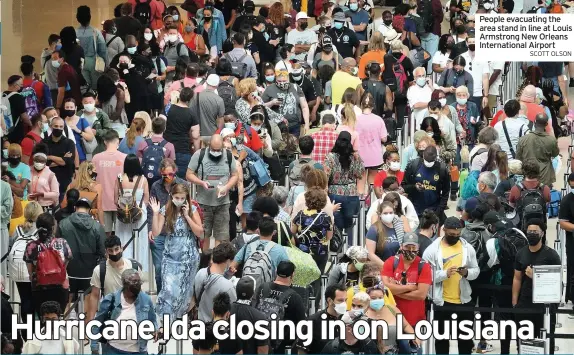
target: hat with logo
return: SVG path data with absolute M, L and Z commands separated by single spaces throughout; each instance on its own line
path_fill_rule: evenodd
M 417 234 L 413 232 L 406 232 L 404 236 L 402 245 L 414 245 L 418 246 L 419 244 L 419 238 Z

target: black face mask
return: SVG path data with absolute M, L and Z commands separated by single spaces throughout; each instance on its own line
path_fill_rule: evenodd
M 212 18 L 213 17 L 204 17 L 204 21 L 207 23 L 211 22 Z
M 10 157 L 6 160 L 10 163 L 9 164 L 13 166 L 18 165 L 21 160 L 21 158 L 19 157 Z
M 61 137 L 63 133 L 63 130 L 61 129 L 52 129 L 52 135 L 57 138 Z
M 308 23 L 306 22 L 304 22 L 300 24 L 300 27 L 302 30 L 306 30 L 308 26 Z
M 93 180 L 95 181 L 97 177 L 98 173 L 97 175 L 97 172 L 92 172 L 90 176 L 91 176 L 92 180 Z
M 333 51 L 333 48 L 331 47 L 324 47 L 323 50 L 324 53 L 329 54 Z
M 454 43 L 452 42 L 447 42 L 446 47 L 446 49 L 451 50 L 452 50 L 453 46 L 454 48 Z
M 452 246 L 456 244 L 460 239 L 460 237 L 459 236 L 445 235 L 445 241 L 446 241 L 448 245 Z
M 464 25 L 460 25 L 456 27 L 456 33 L 459 35 L 464 34 L 466 31 L 466 26 Z
M 392 24 L 392 19 L 388 20 L 385 20 L 383 21 L 386 26 L 391 26 Z
M 419 157 L 422 157 L 424 152 L 424 150 L 418 150 L 417 152 Z
M 72 117 L 76 114 L 76 110 L 63 110 L 62 115 L 64 117 Z
M 222 154 L 218 156 L 214 156 L 210 151 L 209 156 L 210 154 L 210 159 L 215 162 L 216 162 L 220 161 L 223 155 L 224 154 Z
M 474 52 L 475 50 L 475 44 L 469 44 L 468 47 L 470 51 Z
M 531 232 L 526 234 L 527 239 L 530 246 L 534 246 L 538 244 L 540 241 L 542 237 L 541 235 L 535 232 Z
M 126 63 L 121 63 L 120 62 L 119 67 L 122 71 L 124 70 L 128 70 L 129 68 L 128 64 Z
M 121 253 L 110 255 L 108 255 L 109 259 L 114 262 L 118 262 L 122 257 L 122 252 L 119 252 Z
M 132 293 L 135 298 L 137 298 L 137 297 L 141 291 L 141 285 L 129 285 L 128 288 L 128 290 Z

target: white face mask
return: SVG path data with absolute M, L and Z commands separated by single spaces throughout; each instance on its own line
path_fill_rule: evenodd
M 391 223 L 394 219 L 395 215 L 393 214 L 381 214 L 381 220 L 385 223 Z
M 34 168 L 38 171 L 40 171 L 44 169 L 46 165 L 47 164 L 43 163 L 35 162 L 34 164 Z
M 439 99 L 439 101 L 443 107 L 445 106 L 447 101 L 446 98 L 441 98 L 443 99 Z
M 347 305 L 346 302 L 341 302 L 343 303 L 335 304 L 334 309 L 335 310 L 337 314 L 342 315 L 346 312 Z
M 153 37 L 153 34 L 151 33 L 144 33 L 144 39 L 147 41 L 151 41 Z
M 434 136 L 434 132 L 426 132 L 427 136 L 432 138 Z
M 430 168 L 434 166 L 435 164 L 435 162 L 429 162 L 423 159 L 424 161 L 424 165 L 428 168 Z
M 95 104 L 85 104 L 84 107 L 84 111 L 89 112 L 93 112 L 95 108 Z
M 398 171 L 400 168 L 400 162 L 391 162 L 389 166 L 390 170 L 394 171 Z
M 181 207 L 184 203 L 185 205 L 185 199 L 181 200 L 177 200 L 173 199 L 172 201 L 173 203 L 176 207 Z
M 177 41 L 178 37 L 177 35 L 168 35 L 168 41 L 172 43 L 175 43 Z

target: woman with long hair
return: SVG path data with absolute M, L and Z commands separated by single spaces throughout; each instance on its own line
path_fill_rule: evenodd
M 58 224 L 64 219 L 68 217 L 75 212 L 75 206 L 76 202 L 80 199 L 80 193 L 77 189 L 71 188 L 66 191 L 64 199 L 61 204 L 60 208 L 55 212 L 54 216 Z
M 393 256 L 398 252 L 404 236 L 405 231 L 410 231 L 410 227 L 406 218 L 402 213 L 402 206 L 397 207 L 396 205 L 401 205 L 392 196 L 387 199 L 385 195 L 385 199 L 379 206 L 377 212 L 376 220 L 369 229 L 366 236 L 366 246 L 369 253 L 369 260 L 377 263 L 382 268 L 385 260 Z M 401 213 L 400 218 L 396 213 Z
M 274 2 L 269 8 L 268 23 L 271 27 L 268 32 L 271 40 L 279 40 L 279 45 L 283 46 L 285 44 L 286 40 L 287 33 L 292 30 L 290 22 L 285 15 L 285 8 L 281 2 Z
M 379 116 L 372 113 L 375 106 L 375 101 L 371 93 L 366 92 L 361 101 L 362 114 L 357 117 L 356 129 L 358 136 L 359 154 L 364 162 L 365 167 L 368 171 L 368 182 L 372 184 L 379 169 L 383 164 L 383 145 L 387 140 L 387 130 L 383 119 Z
M 90 124 L 87 119 L 78 116 L 77 105 L 73 98 L 68 98 L 64 100 L 64 110 L 61 111 L 61 115 L 65 120 L 66 126 L 70 127 L 74 133 L 78 158 L 80 163 L 91 157 L 87 153 L 84 148 L 83 140 L 90 142 L 95 138 Z
M 196 202 L 192 200 L 190 194 L 191 190 L 186 184 L 175 184 L 172 188 L 166 205 L 160 208 L 160 204 L 155 198 L 151 200 L 150 205 L 153 213 L 152 238 L 161 234 L 166 235 L 165 244 L 161 268 L 162 287 L 157 300 L 157 313 L 162 314 L 168 314 L 174 319 L 181 317 L 189 311 L 193 292 L 193 282 L 199 266 L 199 241 L 203 234 L 203 228 L 199 210 Z
M 433 82 L 437 83 L 443 71 L 447 69 L 449 65 L 449 57 L 454 44 L 454 40 L 451 34 L 444 34 L 439 38 L 438 49 L 433 56 L 432 60 Z
M 359 135 L 356 129 L 357 116 L 354 108 L 356 107 L 349 103 L 345 103 L 342 108 L 341 115 L 341 123 L 337 126 L 336 131 L 340 133 L 341 132 L 348 132 L 351 136 L 352 147 L 355 152 L 359 152 Z
M 401 158 L 397 146 L 392 144 L 386 146 L 385 151 L 383 155 L 383 161 L 382 170 L 377 173 L 373 181 L 375 194 L 379 199 L 383 194 L 382 187 L 383 181 L 388 177 L 396 177 L 399 185 L 401 184 L 404 177 L 404 171 L 401 171 Z
M 117 179 L 114 191 L 114 201 L 119 201 L 120 197 L 125 198 L 131 196 L 134 200 L 136 204 L 142 211 L 140 219 L 131 224 L 127 224 L 117 220 L 115 224 L 115 234 L 119 237 L 122 242 L 123 249 L 123 255 L 128 258 L 132 258 L 138 260 L 143 266 L 144 271 L 148 272 L 149 246 L 140 238 L 141 242 L 134 243 L 127 247 L 125 246 L 133 236 L 133 230 L 137 231 L 135 236 L 147 236 L 148 232 L 146 207 L 149 203 L 149 188 L 147 180 L 143 174 L 140 162 L 135 154 L 130 154 L 125 158 L 123 172 Z
M 22 319 L 26 319 L 26 315 L 30 314 L 34 315 L 34 308 L 32 296 L 32 285 L 28 269 L 24 261 L 10 257 L 7 261 L 9 264 L 8 269 L 10 273 L 10 279 L 16 282 L 21 303 L 20 312 Z M 38 233 L 36 225 L 36 220 L 43 212 L 42 206 L 34 201 L 30 201 L 24 209 L 24 218 L 25 222 L 21 225 L 17 227 L 10 241 L 13 250 L 21 250 L 26 247 L 28 242 L 38 239 Z
M 362 114 L 362 110 L 359 106 L 360 102 L 358 93 L 356 89 L 352 88 L 347 88 L 344 92 L 341 100 L 341 104 L 337 104 L 333 106 L 333 110 L 337 113 L 339 123 L 341 123 L 344 108 L 346 104 L 351 104 L 356 117 Z
M 375 30 L 369 41 L 368 51 L 362 55 L 358 65 L 358 75 L 360 79 L 365 79 L 369 77 L 369 73 L 367 72 L 366 68 L 368 64 L 373 62 L 380 63 L 384 63 L 384 57 L 386 53 L 384 42 L 384 38 L 381 32 Z
M 92 210 L 97 212 L 97 218 L 102 225 L 104 225 L 104 216 L 103 209 L 98 207 L 102 205 L 102 201 L 103 189 L 100 183 L 96 181 L 97 174 L 98 174 L 96 166 L 90 161 L 86 161 L 81 164 L 72 181 L 68 188 L 69 189 L 74 189 L 78 190 L 80 195 L 89 199 L 92 204 Z
M 267 116 L 274 122 L 282 122 L 282 116 L 269 108 L 281 104 L 276 98 L 264 104 L 258 92 L 256 80 L 252 78 L 247 78 L 240 81 L 237 89 L 238 97 L 235 107 L 237 113 L 237 117 L 244 125 L 248 125 L 250 122 L 250 117 L 254 107 L 260 105 L 264 105 Z
M 27 264 L 29 276 L 32 281 L 32 297 L 35 311 L 39 313 L 41 305 L 47 301 L 54 301 L 60 304 L 61 310 L 64 310 L 68 301 L 68 294 L 69 284 L 67 276 L 59 283 L 46 285 L 40 284 L 36 273 L 40 251 L 53 250 L 60 256 L 65 268 L 72 257 L 72 252 L 66 240 L 54 236 L 56 226 L 56 222 L 51 213 L 44 212 L 37 217 L 36 224 L 38 239 L 29 242 L 24 253 L 24 260 Z
M 134 114 L 134 119 L 136 118 L 140 118 L 144 120 L 145 124 L 144 130 L 143 131 L 142 135 L 143 139 L 151 137 L 152 133 L 152 121 L 151 117 L 149 113 L 145 111 L 139 111 Z
M 335 223 L 338 229 L 347 231 L 349 245 L 353 245 L 353 217 L 359 210 L 359 191 L 357 186 L 365 171 L 365 168 L 362 160 L 358 154 L 356 154 L 351 142 L 351 134 L 346 131 L 342 131 L 339 135 L 331 152 L 326 157 L 324 165 L 324 169 L 328 177 L 329 184 L 328 189 L 330 199 L 333 204 L 340 204 L 340 209 L 334 213 Z M 353 112 L 351 108 L 345 111 Z
M 433 117 L 428 116 L 422 120 L 420 129 L 426 132 L 427 136 L 433 139 L 436 145 L 442 149 L 444 148 L 442 133 L 439 126 L 438 121 Z
M 501 174 L 505 181 L 508 177 L 508 158 L 506 153 L 501 149 L 500 145 L 496 144 L 492 144 L 488 151 L 488 156 L 485 164 L 481 170 L 481 172 L 490 171 L 496 175 L 497 179 L 497 184 L 501 179 Z
M 60 32 L 61 50 L 63 53 L 67 63 L 73 67 L 77 74 L 80 85 L 85 85 L 86 81 L 82 74 L 82 63 L 85 58 L 85 54 L 83 48 L 78 44 L 76 31 L 73 26 L 68 26 L 63 28 Z
M 120 143 L 118 150 L 125 154 L 136 154 L 139 144 L 145 140 L 143 136 L 146 124 L 142 118 L 134 118 L 125 136 Z

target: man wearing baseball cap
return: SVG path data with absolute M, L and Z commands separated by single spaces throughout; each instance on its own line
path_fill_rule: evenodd
M 567 269 L 566 303 L 570 299 L 574 304 L 574 173 L 571 173 L 568 178 L 569 193 L 563 198 L 560 204 L 559 215 L 559 222 L 562 229 L 566 231 L 566 243 Z
M 423 259 L 431 264 L 434 271 L 434 291 L 432 299 L 436 306 L 448 306 L 455 307 L 471 305 L 471 289 L 469 281 L 476 279 L 480 272 L 476 257 L 476 252 L 470 243 L 460 237 L 464 224 L 458 217 L 447 217 L 443 226 L 444 236 L 436 240 L 428 247 L 423 255 Z M 451 310 L 445 311 L 436 310 L 435 318 L 438 322 L 440 331 L 444 331 L 445 321 L 450 321 L 452 313 L 457 313 L 459 322 L 465 320 L 474 321 L 473 312 L 455 311 Z M 466 340 L 458 339 L 458 354 L 470 354 L 474 345 L 473 339 Z M 449 339 L 446 340 L 435 340 L 435 349 L 437 354 L 449 354 Z
M 391 291 L 395 298 L 396 304 L 401 311 L 408 322 L 414 327 L 418 321 L 426 319 L 425 301 L 429 288 L 432 283 L 432 278 L 430 264 L 424 261 L 418 256 L 419 246 L 419 237 L 416 233 L 408 232 L 404 237 L 399 254 L 386 260 L 383 267 L 382 274 L 383 281 L 386 287 Z
M 309 50 L 312 44 L 317 43 L 318 39 L 317 35 L 315 32 L 308 28 L 308 20 L 309 18 L 306 12 L 301 11 L 296 16 L 296 21 L 297 25 L 296 29 L 289 32 L 287 36 L 287 40 L 286 43 L 291 44 L 295 47 L 295 59 L 299 61 L 304 61 Z

